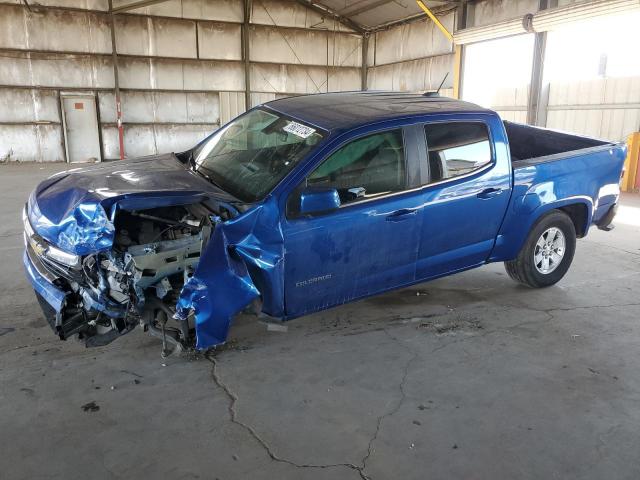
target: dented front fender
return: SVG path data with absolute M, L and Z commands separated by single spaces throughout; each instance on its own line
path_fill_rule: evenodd
M 275 200 L 271 198 L 242 215 L 217 226 L 201 257 L 194 274 L 184 286 L 177 304 L 176 319 L 185 320 L 192 311 L 196 321 L 196 347 L 201 350 L 225 342 L 233 317 L 256 298 L 261 297 L 265 314 L 279 317 L 284 315 L 284 242 Z

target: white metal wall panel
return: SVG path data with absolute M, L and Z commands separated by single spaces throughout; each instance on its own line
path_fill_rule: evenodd
M 108 11 L 108 0 L 38 0 L 37 5 L 52 7 L 61 7 L 73 9 L 80 9 L 93 10 Z M 4 0 L 3 3 L 22 5 L 24 4 L 24 0 Z
M 344 66 L 351 67 L 361 65 L 361 39 L 358 35 L 344 34 L 335 34 L 327 32 L 306 30 L 287 30 L 253 25 L 250 29 L 250 44 L 251 60 L 257 62 L 283 63 L 290 64 Z
M 4 5 L 0 17 L 0 47 L 22 49 L 45 50 L 76 52 L 111 53 L 111 43 L 109 27 L 105 16 L 88 12 L 52 10 L 38 14 L 32 13 L 20 6 L 12 6 Z
M 147 155 L 182 151 L 192 147 L 216 129 L 215 125 L 129 125 L 124 128 L 124 144 L 127 159 Z M 107 126 L 102 128 L 103 150 L 105 159 L 114 159 L 119 158 L 118 143 L 118 132 L 116 126 Z
M 182 0 L 182 5 L 183 17 L 190 18 L 236 22 L 243 22 L 243 2 L 235 0 Z
M 235 0 L 172 0 L 145 7 L 137 8 L 128 12 L 135 15 L 146 15 L 207 20 L 236 22 L 241 23 L 243 20 L 243 6 L 241 1 Z M 135 0 L 113 0 L 114 7 L 135 3 Z M 66 1 L 64 0 L 47 0 L 50 1 Z
M 471 19 L 473 23 L 467 26 L 474 27 L 493 24 L 518 17 L 520 18 L 529 13 L 535 13 L 538 9 L 538 0 L 484 0 L 486 1 L 474 2 L 471 6 L 472 12 Z
M 255 92 L 251 92 L 251 106 L 254 107 L 271 101 L 276 99 L 276 93 Z
M 582 81 L 576 81 L 564 83 L 551 83 L 549 87 L 549 98 L 547 118 L 547 127 L 613 140 L 623 140 L 629 134 L 640 129 L 640 77 L 624 77 L 622 78 L 605 78 Z
M 327 33 L 328 48 L 328 65 L 332 67 L 360 67 L 362 64 L 362 37 L 354 34 L 337 34 Z
M 330 92 L 349 91 L 360 90 L 362 85 L 361 73 L 360 69 L 354 68 L 331 68 L 329 71 L 329 75 L 327 85 L 327 91 Z
M 219 94 L 214 92 L 209 93 L 191 92 L 146 92 L 124 91 L 121 95 L 124 122 L 143 123 L 182 123 L 219 124 Z M 102 123 L 115 123 L 116 119 L 114 94 L 110 92 L 101 92 L 99 96 L 100 116 Z
M 375 66 L 402 61 L 412 60 L 429 56 L 450 53 L 454 50 L 452 44 L 435 25 L 432 21 L 428 20 L 412 23 L 376 33 L 375 40 L 370 38 L 369 49 L 375 49 L 375 65 L 373 61 L 368 65 Z M 449 31 L 453 31 L 455 15 L 451 13 L 438 18 Z
M 452 85 L 453 79 L 450 73 L 453 68 L 454 55 L 450 54 L 381 66 L 368 69 L 368 89 L 373 90 L 422 91 L 432 90 L 438 87 L 448 72 L 449 74 L 443 87 L 447 88 Z
M 526 123 L 527 117 L 527 111 L 525 106 L 525 110 L 495 110 L 500 116 L 502 120 L 520 123 Z
M 292 93 L 290 94 L 319 93 L 330 91 L 351 90 L 359 90 L 361 85 L 360 68 L 331 68 L 316 66 L 261 64 L 251 64 L 251 90 L 257 92 Z
M 198 34 L 199 58 L 206 59 L 242 60 L 241 37 L 241 26 L 227 23 L 198 22 Z
M 28 48 L 28 36 L 25 27 L 25 13 L 23 8 L 19 6 L 4 6 L 0 12 L 0 47 L 9 48 Z
M 113 88 L 113 70 L 110 57 L 73 56 L 67 55 L 47 55 L 32 53 L 19 54 L 14 52 L 10 58 L 0 58 L 0 84 L 7 85 L 77 88 Z
M 218 125 L 154 125 L 154 130 L 157 152 L 160 153 L 184 151 L 194 146 L 217 129 Z
M 244 112 L 246 109 L 245 103 L 246 101 L 244 92 L 220 92 L 219 96 L 220 108 L 220 125 L 223 125 L 227 123 L 232 119 Z
M 521 86 L 497 88 L 494 93 L 489 105 L 491 108 L 499 110 L 518 110 L 527 111 L 529 85 L 523 85 Z
M 120 58 L 120 84 L 121 88 L 140 89 L 193 90 L 244 90 L 244 72 L 242 63 L 238 62 L 192 61 L 184 60 L 150 59 Z
M 323 16 L 319 13 L 313 11 L 294 1 L 270 0 L 261 0 L 252 4 L 251 22 L 254 24 L 288 27 L 313 28 L 318 30 L 335 31 L 351 31 L 349 28 L 327 16 Z
M 129 16 L 116 16 L 116 45 L 118 53 L 123 54 L 171 57 L 192 58 L 197 58 L 196 35 L 196 21 L 182 20 Z
M 0 89 L 0 122 L 59 122 L 59 113 L 57 92 L 50 90 L 24 89 L 10 89 Z
M 182 0 L 182 9 L 184 18 L 195 18 L 205 20 L 215 20 L 235 22 L 243 22 L 243 2 L 236 0 Z
M 63 146 L 61 125 L 0 125 L 0 161 L 4 162 L 17 160 L 22 161 L 64 161 L 65 158 Z

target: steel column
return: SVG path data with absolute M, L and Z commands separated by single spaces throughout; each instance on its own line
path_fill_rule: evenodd
M 368 71 L 368 54 L 369 36 L 368 32 L 362 35 L 362 49 L 361 72 L 361 91 L 367 91 Z
M 122 118 L 121 98 L 119 84 L 119 76 L 118 59 L 116 43 L 115 22 L 115 16 L 113 9 L 112 0 L 108 1 L 110 23 L 110 27 L 112 50 L 112 57 L 114 77 L 114 91 L 116 106 L 116 119 L 118 132 L 119 146 L 119 155 L 121 160 L 125 159 L 124 140 L 124 136 Z
M 245 110 L 249 110 L 251 107 L 251 88 L 250 41 L 249 34 L 252 6 L 252 0 L 244 0 L 244 10 L 242 30 L 242 56 L 244 64 L 245 94 Z
M 548 92 L 543 86 L 543 76 L 544 60 L 546 48 L 546 40 L 547 36 L 546 32 L 536 32 L 534 42 L 533 60 L 527 109 L 527 124 L 543 126 L 546 124 L 546 105 L 548 101 Z M 539 0 L 539 11 L 547 9 L 549 6 L 548 0 Z
M 453 78 L 453 97 L 460 100 L 463 71 L 463 45 L 454 45 L 455 50 L 454 55 Z M 457 21 L 456 30 L 458 31 L 466 28 L 468 15 L 468 5 L 466 1 L 464 1 L 457 10 Z

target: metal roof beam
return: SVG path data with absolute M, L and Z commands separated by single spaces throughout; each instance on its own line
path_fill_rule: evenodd
M 370 33 L 374 33 L 380 31 L 389 29 L 398 26 L 411 23 L 428 18 L 426 14 L 421 12 L 402 19 L 396 20 L 375 26 L 369 30 Z M 434 14 L 445 14 L 457 9 L 459 5 L 458 2 L 448 2 L 439 7 L 431 9 Z
M 358 4 L 354 4 L 344 9 L 340 10 L 340 14 L 347 18 L 351 18 L 359 14 L 376 8 L 395 1 L 396 0 L 379 0 L 372 3 L 367 4 L 359 8 L 354 9 L 350 11 L 350 7 Z
M 165 2 L 169 0 L 143 0 L 135 2 L 128 4 L 119 6 L 114 8 L 112 7 L 110 11 L 112 13 L 119 13 L 157 4 Z
M 331 9 L 321 4 L 315 3 L 309 0 L 296 0 L 296 2 L 324 16 L 332 18 L 358 33 L 362 34 L 366 32 L 366 28 L 350 19 L 337 13 Z

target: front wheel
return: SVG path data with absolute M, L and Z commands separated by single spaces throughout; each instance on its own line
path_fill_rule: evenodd
M 516 281 L 535 288 L 550 286 L 558 282 L 567 272 L 571 264 L 574 255 L 576 243 L 576 234 L 574 224 L 567 214 L 558 210 L 554 210 L 543 217 L 534 225 L 516 259 L 505 262 L 505 268 L 510 277 Z

